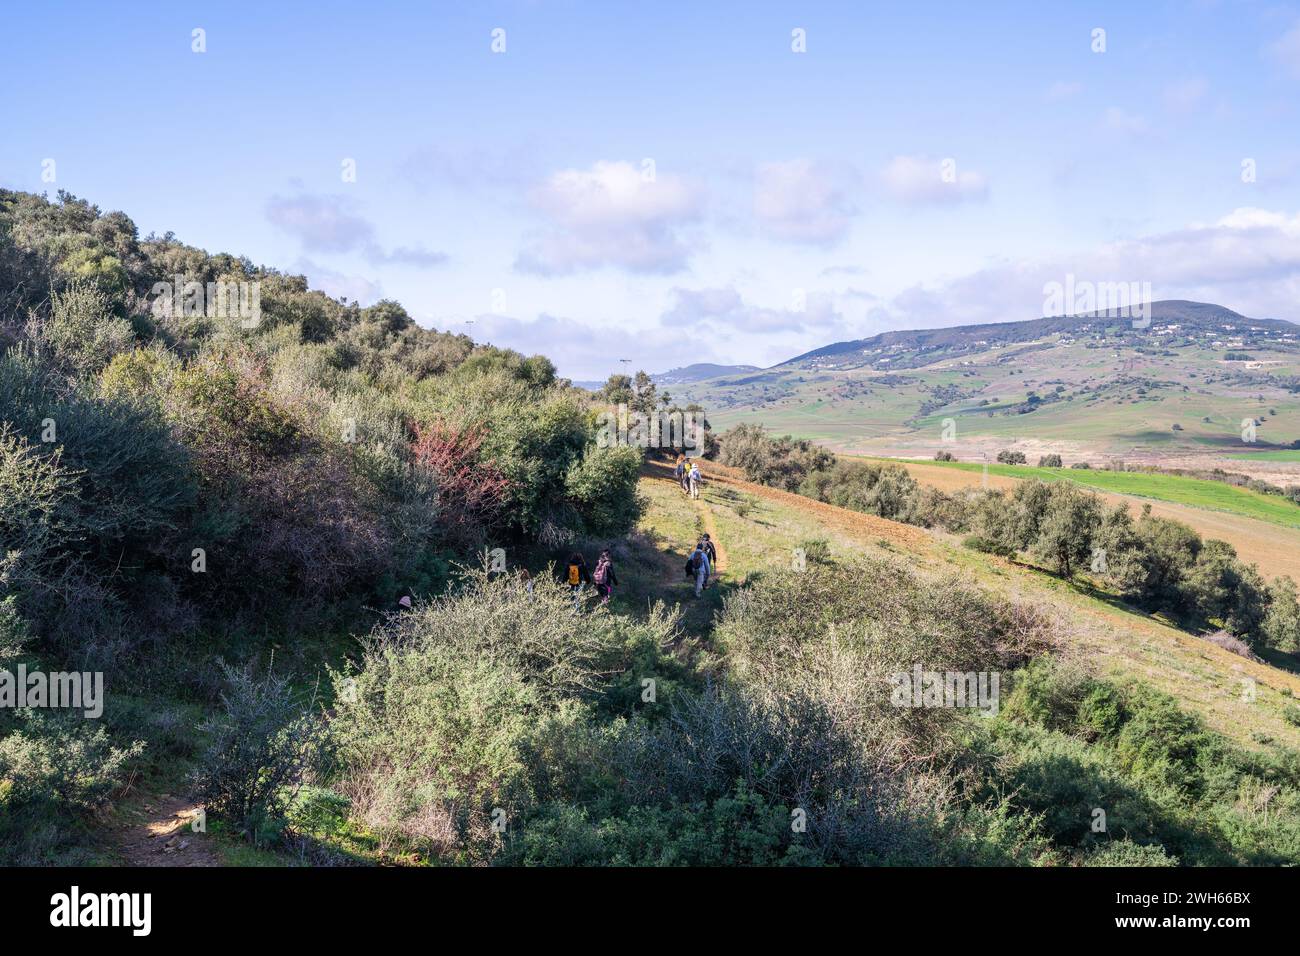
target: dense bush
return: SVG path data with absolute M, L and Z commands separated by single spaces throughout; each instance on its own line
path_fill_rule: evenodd
M 88 863 L 89 849 L 84 840 L 86 815 L 103 807 L 112 792 L 125 784 L 132 764 L 141 755 L 142 745 L 137 742 L 115 746 L 102 726 L 91 729 L 79 714 L 68 717 L 23 709 L 0 719 L 0 863 L 7 866 Z
M 207 721 L 206 730 L 211 739 L 193 779 L 196 792 L 215 816 L 227 819 L 256 843 L 276 836 L 283 827 L 286 809 L 318 755 L 320 737 L 317 719 L 292 691 L 287 678 L 270 673 L 258 675 L 250 664 L 243 667 L 222 666 L 227 687 L 221 695 L 222 710 Z
M 760 425 L 743 424 L 733 427 L 720 437 L 721 449 L 720 460 L 724 465 L 739 468 L 748 480 L 779 487 L 794 492 L 809 474 L 824 470 L 834 461 L 833 455 L 811 441 L 794 439 L 789 436 L 774 439 L 767 436 Z
M 1040 814 L 1055 843 L 1090 850 L 1084 862 L 1109 866 L 1120 860 L 1167 865 L 1168 859 L 1194 865 L 1253 864 L 1275 865 L 1300 851 L 1300 765 L 1291 754 L 1253 754 L 1235 749 L 1166 695 L 1138 683 L 1118 685 L 1089 676 L 1073 666 L 1043 657 L 1018 676 L 1014 690 L 997 721 L 985 728 L 996 741 L 982 752 L 1009 768 L 1018 786 L 1013 801 L 1027 813 Z M 1092 825 L 1098 809 L 1104 811 L 1106 830 L 1098 833 Z

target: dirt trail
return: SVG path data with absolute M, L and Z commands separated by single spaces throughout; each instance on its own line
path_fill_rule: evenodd
M 194 832 L 192 825 L 201 807 L 193 800 L 164 794 L 152 796 L 143 794 L 120 811 L 123 817 L 116 833 L 116 846 L 124 865 L 147 867 L 215 867 L 223 864 L 216 846 L 207 833 Z
M 713 518 L 712 510 L 702 498 L 692 502 L 700 516 L 704 531 L 708 535 L 716 550 L 716 561 L 713 576 L 720 579 L 725 572 L 729 564 L 726 547 L 719 534 Z

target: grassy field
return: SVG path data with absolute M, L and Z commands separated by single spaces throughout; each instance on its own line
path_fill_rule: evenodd
M 1248 454 L 1236 454 L 1227 456 L 1233 460 L 1248 461 L 1285 462 L 1300 462 L 1300 449 L 1286 449 L 1274 451 L 1260 452 Z
M 1290 528 L 1300 528 L 1300 507 L 1281 496 L 1266 495 L 1220 482 L 1155 473 L 1107 471 L 1096 469 L 1044 468 L 1029 466 L 1014 466 L 991 463 L 987 466 L 990 474 L 1022 479 L 1037 478 L 1044 481 L 1070 480 L 1080 485 L 1108 492 L 1175 503 L 1238 515 Z M 982 463 L 958 462 L 916 461 L 916 463 L 981 473 L 985 467 Z

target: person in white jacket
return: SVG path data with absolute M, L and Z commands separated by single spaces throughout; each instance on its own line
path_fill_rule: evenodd
M 695 571 L 695 596 L 699 598 L 706 584 L 711 568 L 707 553 L 698 545 L 691 555 L 691 561 Z
M 690 494 L 693 499 L 699 499 L 699 490 L 702 477 L 698 464 L 693 463 L 689 472 L 689 484 Z

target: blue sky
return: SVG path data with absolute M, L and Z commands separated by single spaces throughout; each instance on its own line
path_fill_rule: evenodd
M 26 4 L 5 9 L 0 44 L 7 77 L 0 94 L 0 185 L 49 193 L 61 188 L 132 216 L 143 234 L 171 230 L 186 242 L 307 275 L 315 286 L 365 302 L 397 298 L 421 323 L 553 357 L 565 375 L 603 378 L 626 357 L 654 372 L 696 360 L 770 364 L 825 343 L 888 329 L 1023 319 L 1041 315 L 1046 281 L 1150 282 L 1154 297 L 1213 300 L 1251 315 L 1300 320 L 1300 4 L 1260 2 L 1024 3 L 761 3 L 427 2 L 415 3 L 67 3 Z M 792 51 L 792 30 L 805 30 L 806 52 Z M 192 52 L 194 29 L 205 30 L 206 52 Z M 355 160 L 356 182 L 343 181 L 343 161 Z M 505 52 L 492 52 L 495 29 L 504 30 Z M 55 182 L 41 180 L 45 160 L 54 159 Z M 1096 28 L 1105 30 L 1105 52 L 1094 52 Z M 1255 181 L 1243 181 L 1242 162 L 1253 161 Z

